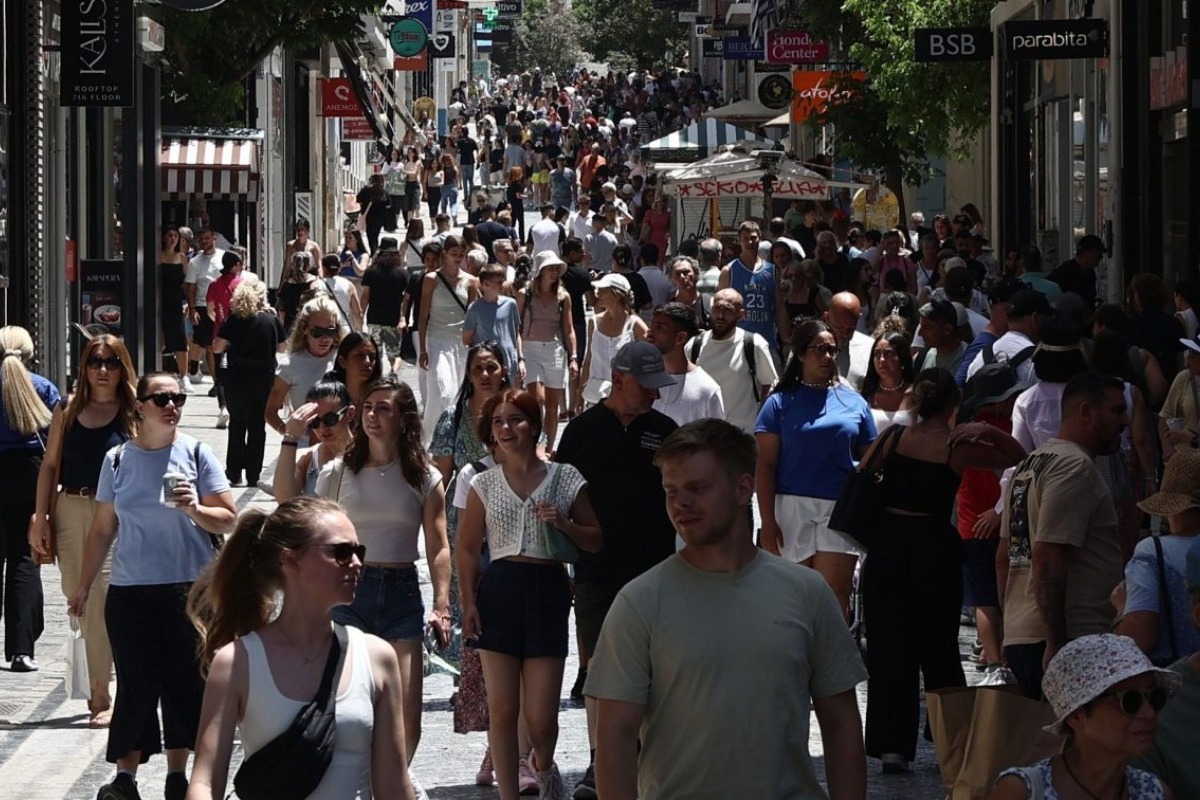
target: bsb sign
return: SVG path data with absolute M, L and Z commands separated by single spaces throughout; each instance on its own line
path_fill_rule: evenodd
M 1004 25 L 1003 34 L 1007 57 L 1014 60 L 1099 58 L 1108 55 L 1108 28 L 1106 19 L 1090 19 L 1018 21 L 1009 22 Z
M 993 53 L 993 43 L 992 32 L 987 28 L 926 28 L 916 30 L 916 61 L 922 62 L 969 61 L 990 59 Z

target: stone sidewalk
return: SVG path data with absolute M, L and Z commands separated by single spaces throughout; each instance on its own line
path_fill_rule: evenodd
M 38 673 L 20 674 L 0 670 L 0 788 L 0 797 L 28 800 L 90 800 L 99 786 L 111 778 L 113 767 L 104 760 L 106 733 L 88 729 L 86 703 L 67 699 L 63 684 L 67 618 L 56 566 L 43 568 L 46 628 L 36 653 L 41 669 Z M 412 767 L 432 798 L 496 798 L 495 788 L 476 788 L 473 779 L 484 751 L 486 734 L 455 735 L 449 699 L 453 690 L 451 678 L 437 674 L 426 680 L 424 695 L 423 738 Z M 581 775 L 589 760 L 584 711 L 566 696 L 579 664 L 572 640 L 572 652 L 566 665 L 557 759 L 570 788 Z M 884 800 L 927 800 L 944 796 L 930 745 L 922 741 L 913 773 L 883 778 L 876 763 L 871 765 L 869 797 Z M 211 445 L 220 456 L 226 451 L 226 432 L 215 430 L 216 401 L 203 395 L 211 384 L 205 383 L 185 407 L 181 429 Z M 139 786 L 145 799 L 159 797 L 165 774 L 165 759 L 157 756 L 139 770 Z M 234 489 L 239 509 L 250 506 L 273 507 L 273 499 L 254 487 Z M 814 719 L 810 744 L 818 776 L 823 776 L 822 746 Z M 268 431 L 268 463 L 273 463 L 278 451 L 278 436 Z M 974 630 L 964 629 L 961 638 L 964 653 L 968 653 Z M 860 687 L 860 707 L 865 706 L 865 687 Z M 400 376 L 411 381 L 412 369 Z

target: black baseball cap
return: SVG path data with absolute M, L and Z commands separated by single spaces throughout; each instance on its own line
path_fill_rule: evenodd
M 1002 302 L 1007 302 L 1018 292 L 1026 288 L 1027 285 L 1015 277 L 1004 277 L 997 281 L 988 291 L 987 296 L 989 304 L 994 304 Z
M 1045 295 L 1031 288 L 1024 288 L 1012 295 L 1009 300 L 1009 308 L 1008 313 L 1010 318 L 1020 318 L 1029 316 L 1034 313 L 1043 314 L 1054 313 Z
M 1107 249 L 1102 239 L 1095 235 L 1089 234 L 1083 236 L 1076 245 L 1076 253 L 1080 253 L 1091 250 L 1099 251 L 1102 254 L 1106 253 Z
M 920 316 L 934 320 L 944 322 L 952 326 L 957 327 L 958 323 L 958 315 L 957 310 L 952 302 L 944 299 L 936 299 L 920 307 L 919 312 Z

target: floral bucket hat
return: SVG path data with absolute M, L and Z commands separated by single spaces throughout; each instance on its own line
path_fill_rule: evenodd
M 1056 716 L 1056 721 L 1044 730 L 1059 735 L 1066 735 L 1068 731 L 1065 721 L 1071 714 L 1102 695 L 1114 685 L 1129 678 L 1148 673 L 1153 674 L 1159 684 L 1172 693 L 1180 687 L 1182 681 L 1179 675 L 1169 670 L 1157 668 L 1129 637 L 1112 634 L 1083 636 L 1068 643 L 1052 659 L 1045 672 L 1042 683 L 1043 691 Z

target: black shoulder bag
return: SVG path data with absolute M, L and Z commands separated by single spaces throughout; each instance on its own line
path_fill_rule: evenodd
M 335 712 L 336 688 L 339 684 L 348 648 L 348 635 L 344 625 L 334 624 L 335 635 L 316 696 L 299 711 L 289 727 L 281 734 L 244 760 L 234 778 L 235 793 L 242 800 L 270 800 L 307 797 L 316 790 L 332 761 L 336 731 Z
M 868 551 L 881 526 L 883 502 L 881 486 L 884 479 L 887 461 L 896 448 L 905 426 L 893 424 L 882 436 L 869 461 L 850 474 L 834 507 L 828 525 L 830 529 L 846 534 Z
M 1160 599 L 1160 607 L 1167 630 L 1169 646 L 1169 653 L 1165 660 L 1161 658 L 1151 660 L 1157 667 L 1166 667 L 1178 660 L 1179 656 L 1169 584 L 1167 578 L 1165 566 L 1165 556 L 1160 535 L 1152 535 L 1153 542 L 1156 553 L 1158 588 Z

